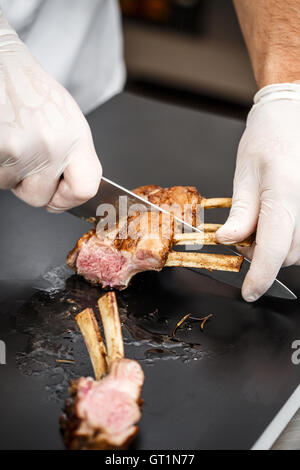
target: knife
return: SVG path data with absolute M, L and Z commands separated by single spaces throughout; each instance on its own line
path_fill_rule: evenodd
M 169 213 L 167 211 L 137 195 L 114 182 L 104 177 L 103 176 L 96 196 L 91 199 L 82 205 L 68 210 L 68 212 L 88 222 L 95 221 L 98 206 L 101 204 L 112 204 L 118 211 L 119 197 L 126 196 L 131 204 L 142 204 L 149 208 L 165 213 Z M 241 268 L 240 272 L 236 273 L 217 271 L 208 272 L 207 275 L 217 280 L 235 287 L 241 288 L 251 262 L 245 258 Z M 265 295 L 287 299 L 297 299 L 296 295 L 281 282 L 277 278 Z M 200 229 L 191 225 L 177 217 L 175 217 L 178 221 L 191 231 L 202 233 Z M 237 254 L 235 250 L 227 246 L 222 246 L 222 250 L 230 254 L 234 253 Z M 193 268 L 192 270 L 203 274 L 203 270 L 198 270 Z

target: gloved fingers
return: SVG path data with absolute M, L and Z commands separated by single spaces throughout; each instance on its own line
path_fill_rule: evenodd
M 300 230 L 296 229 L 294 234 L 293 239 L 289 253 L 283 264 L 284 268 L 292 265 L 299 265 L 300 263 Z
M 228 218 L 226 222 L 216 233 L 216 237 L 219 242 L 223 244 L 229 244 L 241 241 L 246 238 L 255 231 L 258 219 L 260 202 L 259 201 L 258 183 L 255 176 L 252 171 L 238 165 L 237 167 L 234 184 L 234 191 L 231 210 Z
M 283 263 L 282 267 L 288 267 L 294 265 L 299 265 L 300 260 L 300 256 L 299 253 L 296 253 L 291 251 L 288 255 L 287 257 Z
M 16 196 L 28 204 L 35 207 L 42 207 L 47 205 L 52 198 L 57 188 L 58 184 L 58 177 L 54 175 L 49 171 L 44 172 L 33 175 L 27 177 L 16 186 L 12 191 Z
M 17 177 L 17 173 L 12 168 L 6 167 L 1 167 L 0 165 L 0 189 L 5 190 L 11 189 L 17 185 L 19 181 Z
M 242 294 L 245 300 L 249 302 L 255 301 L 267 291 L 274 281 L 289 252 L 291 246 L 294 230 L 294 220 L 289 211 L 285 209 L 281 203 L 274 200 L 262 198 L 261 208 L 258 223 L 256 239 L 256 243 L 250 268 L 245 279 L 242 289 Z
M 216 233 L 216 237 L 219 243 L 226 244 L 230 244 L 244 240 L 246 238 L 254 232 L 256 228 L 259 212 L 259 196 L 258 192 L 255 188 L 253 192 L 247 191 L 238 191 L 232 202 L 232 207 L 228 218 L 226 222 Z
M 243 256 L 249 260 L 251 260 L 253 257 L 254 252 L 256 243 L 254 241 L 253 244 L 249 247 L 236 247 L 237 251 Z
M 298 237 L 296 233 L 294 235 L 292 244 L 288 254 L 282 266 L 286 267 L 294 265 L 299 265 L 300 263 L 300 234 L 299 232 Z M 249 260 L 252 260 L 255 248 L 256 243 L 255 242 L 250 246 L 252 247 L 236 247 L 238 252 L 243 256 Z
M 73 151 L 69 163 L 65 169 L 63 176 L 65 177 L 60 181 L 56 191 L 52 198 L 47 205 L 47 211 L 56 213 L 61 212 L 82 204 L 95 196 L 98 190 L 102 174 L 102 168 L 96 153 L 91 144 L 88 154 L 86 151 L 86 147 L 80 146 Z

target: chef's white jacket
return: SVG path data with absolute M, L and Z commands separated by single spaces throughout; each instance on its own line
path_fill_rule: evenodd
M 125 69 L 123 59 L 123 49 L 119 9 L 117 0 L 0 0 L 0 4 L 4 15 L 10 24 L 17 32 L 33 54 L 46 70 L 64 86 L 68 89 L 78 103 L 85 114 L 123 89 L 125 78 Z

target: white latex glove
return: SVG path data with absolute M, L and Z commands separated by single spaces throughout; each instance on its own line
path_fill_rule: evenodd
M 101 166 L 95 151 L 90 130 L 86 120 L 75 102 L 68 92 L 41 68 L 24 44 L 2 16 L 0 16 L 0 189 L 11 189 L 21 199 L 34 206 L 46 206 L 49 211 L 58 212 L 81 204 L 96 194 L 101 178 Z
M 281 266 L 300 264 L 300 84 L 279 84 L 265 87 L 258 92 L 254 99 L 255 103 L 248 117 L 246 129 L 239 145 L 234 183 L 233 202 L 231 211 L 227 222 L 217 233 L 217 237 L 220 242 L 229 244 L 235 241 L 240 241 L 255 231 L 257 226 L 256 243 L 250 248 L 241 250 L 246 256 L 253 259 L 242 289 L 243 298 L 250 302 L 258 299 L 272 284 Z

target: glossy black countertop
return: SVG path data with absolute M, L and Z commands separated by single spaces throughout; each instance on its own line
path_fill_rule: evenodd
M 128 290 L 118 294 L 124 330 L 126 354 L 140 360 L 146 376 L 143 398 L 145 402 L 139 437 L 133 444 L 136 449 L 179 449 L 250 448 L 299 384 L 300 367 L 292 364 L 292 342 L 300 337 L 300 302 L 265 298 L 254 304 L 246 304 L 241 298 L 239 290 L 181 268 L 170 268 L 158 273 L 147 273 L 137 276 Z M 63 267 L 65 256 L 80 235 L 87 229 L 87 225 L 68 214 L 50 215 L 43 210 L 28 207 L 7 191 L 0 194 L 1 225 L 0 242 L 0 340 L 5 341 L 7 349 L 6 365 L 0 365 L 0 449 L 63 449 L 58 422 L 69 379 L 92 371 L 84 346 L 74 324 L 74 316 L 80 307 L 95 305 L 101 289 L 90 286 Z M 245 124 L 239 121 L 150 101 L 124 93 L 116 97 L 88 116 L 98 153 L 106 176 L 129 188 L 145 184 L 174 185 L 194 185 L 207 197 L 231 196 L 236 148 Z M 198 316 L 210 313 L 214 315 L 202 333 L 197 322 L 191 323 L 178 332 L 177 342 L 168 338 L 176 322 L 188 312 Z M 292 268 L 281 272 L 280 277 L 296 294 L 300 294 L 299 269 Z M 209 214 L 211 221 L 225 221 L 226 212 L 219 210 Z M 65 358 L 76 362 L 67 364 L 56 362 Z

